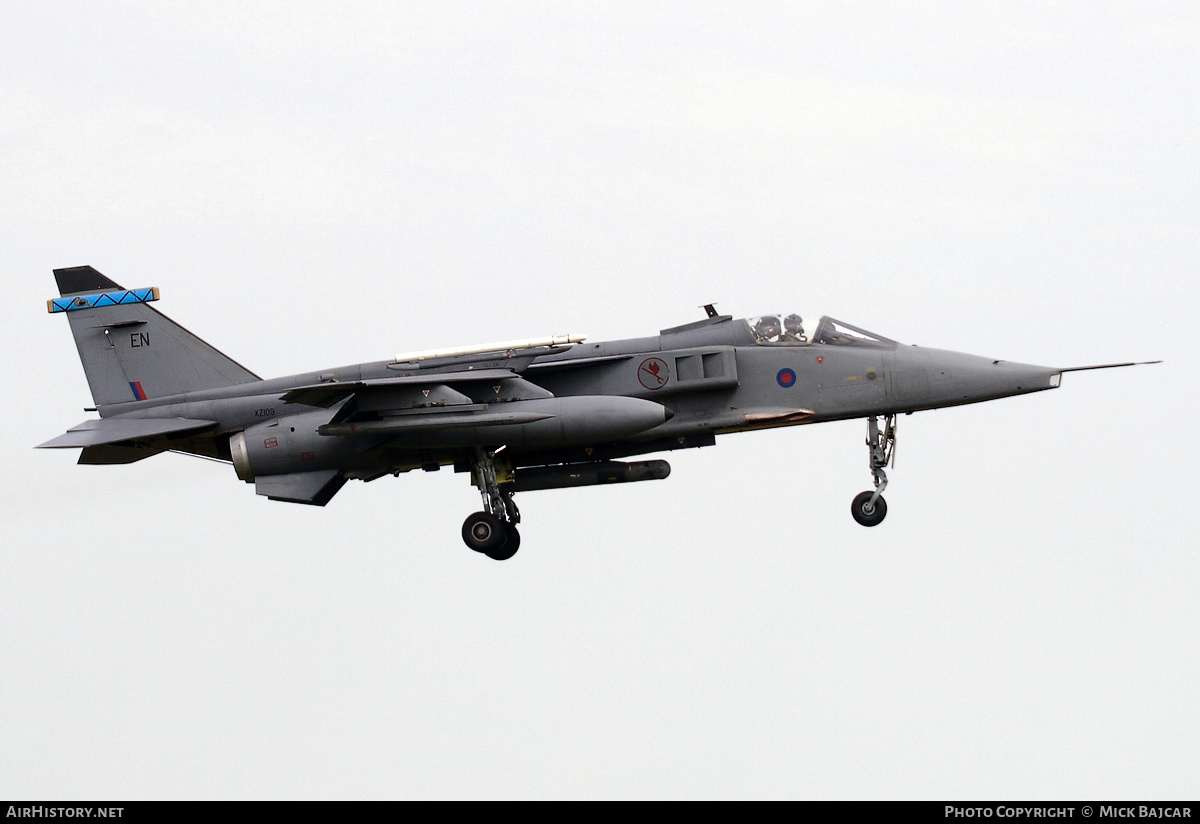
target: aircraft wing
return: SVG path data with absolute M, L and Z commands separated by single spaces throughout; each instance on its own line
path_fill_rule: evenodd
M 89 447 L 160 436 L 192 432 L 215 426 L 214 421 L 179 418 L 139 418 L 135 419 L 101 418 L 86 421 L 72 428 L 62 435 L 39 445 L 35 448 L 70 448 Z
M 485 368 L 446 372 L 429 372 L 372 380 L 322 383 L 297 387 L 280 396 L 284 402 L 328 408 L 353 395 L 361 395 L 406 387 L 451 386 L 464 383 L 490 381 L 494 382 L 509 381 L 508 387 L 512 388 L 521 377 L 516 370 L 503 368 Z M 521 370 L 556 370 L 577 368 L 633 359 L 631 353 L 553 361 L 532 364 Z M 549 392 L 534 392 L 533 397 L 549 397 Z M 521 379 L 522 390 L 535 385 Z
M 530 370 L 569 369 L 592 366 L 602 363 L 610 363 L 634 359 L 634 354 L 615 354 L 598 356 L 545 361 L 532 363 L 526 368 Z
M 621 396 L 578 396 L 556 397 L 551 391 L 509 369 L 491 368 L 453 372 L 426 372 L 389 378 L 300 386 L 280 396 L 286 402 L 326 408 L 343 404 L 336 413 L 308 412 L 303 414 L 327 418 L 316 427 L 320 435 L 350 438 L 369 436 L 400 440 L 410 446 L 467 446 L 480 439 L 518 446 L 604 441 L 647 430 L 666 422 L 675 413 L 660 404 L 648 400 Z M 258 449 L 254 440 L 249 448 Z
M 283 394 L 280 399 L 286 402 L 328 408 L 353 395 L 360 397 L 400 392 L 407 389 L 414 391 L 437 388 L 449 389 L 456 384 L 490 382 L 512 388 L 518 382 L 526 392 L 531 391 L 535 397 L 549 397 L 549 393 L 520 378 L 513 370 L 492 368 L 450 372 L 416 374 L 370 380 L 323 383 L 296 387 Z

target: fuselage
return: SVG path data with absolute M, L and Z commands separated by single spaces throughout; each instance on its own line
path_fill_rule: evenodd
M 87 420 L 39 447 L 81 449 L 80 464 L 129 464 L 168 450 L 224 459 L 260 496 L 279 501 L 324 507 L 351 478 L 366 481 L 419 468 L 429 471 L 448 465 L 468 473 L 481 495 L 482 509 L 465 519 L 461 534 L 468 547 L 497 560 L 510 559 L 520 545 L 516 492 L 664 479 L 671 473 L 666 460 L 622 461 L 626 457 L 712 445 L 721 434 L 854 418 L 867 418 L 867 443 L 874 488 L 854 496 L 850 513 L 864 527 L 881 524 L 887 510 L 884 492 L 895 442 L 896 415 L 1056 388 L 1063 372 L 1131 365 L 1117 364 L 1062 369 L 1011 363 L 968 354 L 909 346 L 824 315 L 808 330 L 800 313 L 733 319 L 706 305 L 707 318 L 646 337 L 590 343 L 581 335 L 566 335 L 403 353 L 394 358 L 265 380 L 153 308 L 158 289 L 125 289 L 88 265 L 54 270 L 60 296 L 47 301 L 47 311 L 67 317 L 100 419 Z
M 465 446 L 507 447 L 516 466 L 631 455 L 711 443 L 717 434 L 931 409 L 1044 390 L 1058 386 L 1059 369 L 1004 362 L 962 353 L 904 345 L 825 318 L 811 341 L 760 340 L 750 322 L 718 316 L 646 337 L 576 345 L 567 351 L 529 356 L 518 353 L 478 353 L 411 364 L 377 361 L 143 401 L 105 405 L 100 411 L 103 417 L 200 419 L 217 422 L 212 431 L 182 439 L 172 448 L 229 460 L 230 435 L 285 418 L 308 432 L 322 427 L 330 445 L 318 462 L 338 465 L 361 477 L 457 462 Z M 510 415 L 512 424 L 438 429 L 437 434 L 388 431 L 359 411 L 348 418 L 361 421 L 361 432 L 335 428 L 339 410 L 284 401 L 283 396 L 295 388 L 408 378 L 437 384 L 441 376 L 496 369 L 514 369 L 520 383 L 506 383 L 504 393 L 486 381 L 454 386 L 478 412 Z M 666 415 L 646 415 L 649 404 L 621 400 L 636 399 L 666 407 Z M 543 421 L 556 417 L 572 423 L 557 428 Z

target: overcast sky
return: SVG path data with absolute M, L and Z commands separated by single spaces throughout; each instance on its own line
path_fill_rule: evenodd
M 446 797 L 1189 798 L 1200 790 L 1200 563 L 1195 528 L 1195 328 L 1200 216 L 1200 12 L 1195 3 L 96 3 L 11 0 L 0 5 L 0 265 L 5 291 L 3 545 L 0 549 L 0 797 L 57 799 Z M 501 564 L 464 549 L 458 531 L 480 497 L 450 470 L 348 484 L 324 510 L 262 500 L 225 465 L 172 454 L 117 467 L 75 466 L 76 451 L 30 448 L 89 417 L 90 396 L 66 322 L 45 312 L 54 268 L 90 264 L 126 287 L 161 287 L 159 309 L 264 377 L 383 358 L 394 352 L 576 331 L 597 340 L 644 335 L 701 317 L 705 302 L 740 317 L 778 310 L 830 315 L 901 341 L 1056 367 L 1162 357 L 1162 366 L 1065 375 L 1061 390 L 902 418 L 886 523 L 867 531 L 850 520 L 849 500 L 870 484 L 862 421 L 723 437 L 715 448 L 671 454 L 672 477 L 652 484 L 522 494 L 521 554 Z

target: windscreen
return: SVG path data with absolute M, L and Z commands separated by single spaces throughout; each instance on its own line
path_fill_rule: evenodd
M 815 324 L 809 324 L 800 313 L 762 315 L 747 319 L 757 343 L 763 345 L 790 345 L 794 346 L 818 344 L 823 345 L 893 347 L 897 344 L 892 340 L 827 316 L 820 316 Z

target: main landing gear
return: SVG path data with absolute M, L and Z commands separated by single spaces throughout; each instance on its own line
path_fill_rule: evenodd
M 515 555 L 520 545 L 520 535 L 516 527 L 520 520 L 520 513 L 514 502 L 510 491 L 502 491 L 497 479 L 496 455 L 499 450 L 491 451 L 476 446 L 471 451 L 470 459 L 471 463 L 472 483 L 480 489 L 484 510 L 468 516 L 462 527 L 462 537 L 468 548 L 482 553 L 495 560 L 506 560 Z
M 861 525 L 869 527 L 877 525 L 886 517 L 887 507 L 882 494 L 888 483 L 884 468 L 893 462 L 894 456 L 896 425 L 896 414 L 890 414 L 885 417 L 884 428 L 880 430 L 877 416 L 873 416 L 868 419 L 868 430 L 867 443 L 869 451 L 869 465 L 874 479 L 875 491 L 864 491 L 854 498 L 851 507 L 852 516 Z

